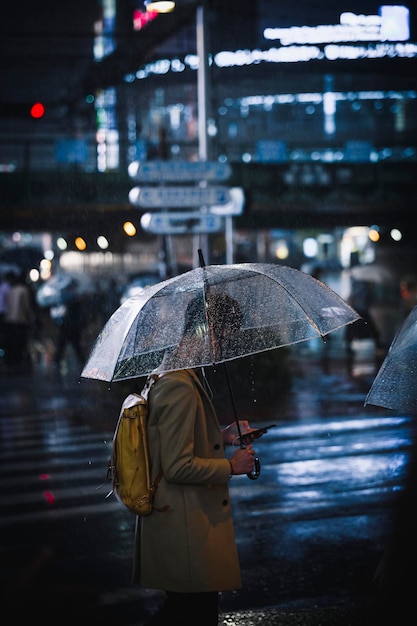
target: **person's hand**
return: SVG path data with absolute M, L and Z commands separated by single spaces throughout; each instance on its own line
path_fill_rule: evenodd
M 251 473 L 254 469 L 254 457 L 255 453 L 251 445 L 250 445 L 245 448 L 241 449 L 242 448 L 237 449 L 229 460 L 231 465 L 232 473 L 234 475 L 239 475 Z
M 229 425 L 222 431 L 223 441 L 224 445 L 240 445 L 239 431 L 236 422 L 234 422 Z M 250 436 L 251 432 L 257 429 L 251 428 L 248 420 L 239 420 L 240 431 L 242 435 L 244 434 L 249 437 L 249 442 L 254 440 Z

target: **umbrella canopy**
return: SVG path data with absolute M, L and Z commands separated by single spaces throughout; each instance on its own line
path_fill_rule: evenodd
M 81 375 L 85 378 L 113 381 L 145 376 L 154 371 L 159 372 L 212 365 L 267 350 L 296 343 L 327 334 L 359 319 L 359 314 L 331 289 L 311 276 L 293 268 L 270 264 L 245 263 L 228 265 L 212 265 L 201 267 L 146 288 L 143 293 L 129 299 L 113 313 L 98 337 Z M 190 328 L 194 329 L 192 340 L 188 342 L 187 349 L 183 349 L 184 336 Z
M 373 263 L 374 264 L 358 265 L 351 268 L 350 273 L 353 279 L 358 281 L 369 282 L 377 284 L 396 284 L 397 282 L 395 274 L 388 268 L 379 264 Z
M 417 305 L 412 310 L 397 333 L 365 399 L 365 405 L 370 404 L 417 415 Z

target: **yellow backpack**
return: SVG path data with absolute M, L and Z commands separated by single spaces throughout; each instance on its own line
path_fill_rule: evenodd
M 108 476 L 112 483 L 112 490 L 109 495 L 113 492 L 121 504 L 134 514 L 141 516 L 150 515 L 153 509 L 153 499 L 162 475 L 162 469 L 155 480 L 151 481 L 150 463 L 148 447 L 147 425 L 148 411 L 148 393 L 159 375 L 150 375 L 147 380 L 145 385 L 140 394 L 133 393 L 127 396 L 123 402 L 113 438 L 111 456 L 108 467 Z

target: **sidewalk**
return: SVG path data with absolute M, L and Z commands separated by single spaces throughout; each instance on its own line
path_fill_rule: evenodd
M 383 622 L 382 611 L 378 608 L 376 599 L 372 598 L 354 599 L 333 596 L 326 598 L 321 597 L 294 601 L 266 607 L 241 610 L 220 612 L 219 626 L 378 626 Z M 111 616 L 107 610 L 100 614 L 95 613 L 91 621 L 96 621 L 109 626 L 138 626 L 133 611 L 123 616 L 126 605 L 117 608 Z M 400 606 L 397 614 L 401 613 Z M 402 626 L 406 622 L 400 622 Z M 143 622 L 138 625 L 142 626 Z
M 223 623 L 220 619 L 219 626 L 254 626 L 258 625 L 267 626 L 376 626 L 380 623 L 372 605 L 354 604 L 350 601 L 335 602 L 326 606 L 314 600 L 310 603 L 295 603 L 291 606 L 286 605 L 240 612 L 222 614 Z

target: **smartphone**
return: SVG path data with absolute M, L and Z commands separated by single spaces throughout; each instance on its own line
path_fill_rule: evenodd
M 267 430 L 276 426 L 276 424 L 271 424 L 260 428 L 259 428 L 248 433 L 242 435 L 241 439 L 243 443 L 250 443 L 252 439 L 252 438 L 257 439 L 267 432 Z

